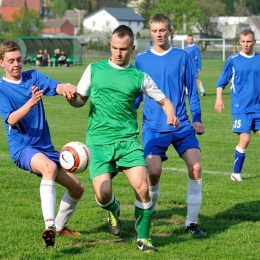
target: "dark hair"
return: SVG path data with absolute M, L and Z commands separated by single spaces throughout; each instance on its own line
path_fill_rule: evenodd
M 0 59 L 3 60 L 5 55 L 5 53 L 9 52 L 20 51 L 21 51 L 21 49 L 18 43 L 14 41 L 10 40 L 7 40 L 3 41 L 0 45 Z
M 149 23 L 149 24 L 154 23 L 160 22 L 167 23 L 168 25 L 169 30 L 171 26 L 171 21 L 169 17 L 170 16 L 165 15 L 167 14 L 161 13 L 157 13 L 151 17 Z
M 117 34 L 119 38 L 122 38 L 127 35 L 128 37 L 129 35 L 131 45 L 135 44 L 134 43 L 134 36 L 133 32 L 131 28 L 125 25 L 121 25 L 119 26 L 114 30 L 112 34 Z

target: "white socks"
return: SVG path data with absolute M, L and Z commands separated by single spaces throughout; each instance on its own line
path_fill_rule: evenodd
M 201 93 L 205 93 L 205 90 L 201 81 L 200 82 L 198 86 L 200 90 Z
M 156 203 L 159 197 L 160 193 L 159 188 L 160 190 L 160 182 L 154 186 L 149 186 L 149 194 L 152 201 L 153 212 L 154 211 L 156 210 Z
M 185 223 L 185 225 L 186 227 L 190 225 L 192 223 L 196 223 L 197 218 L 200 210 L 202 199 L 202 192 L 201 194 L 202 186 L 202 179 L 198 180 L 199 181 L 189 179 L 188 183 L 187 200 L 187 219 Z
M 72 198 L 68 193 L 69 192 L 66 192 L 63 197 L 61 201 L 58 213 L 56 219 L 56 231 L 59 231 L 63 229 L 65 225 L 69 220 L 71 216 L 76 209 L 79 199 Z
M 40 194 L 42 211 L 45 224 L 45 228 L 47 228 L 51 226 L 55 226 L 55 212 L 56 196 L 55 183 L 54 181 L 46 180 L 42 180 L 40 184 Z

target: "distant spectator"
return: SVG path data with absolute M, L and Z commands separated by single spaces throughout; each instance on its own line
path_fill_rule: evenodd
M 42 64 L 43 60 L 43 54 L 41 49 L 40 49 L 37 54 L 36 57 L 37 57 L 36 60 L 36 65 L 39 66 Z
M 50 66 L 50 56 L 47 50 L 45 48 L 43 55 L 42 62 L 42 66 L 46 66 L 46 65 Z
M 66 55 L 64 51 L 61 51 L 60 57 L 58 59 L 58 65 L 61 66 L 66 66 L 67 55 Z
M 60 53 L 60 49 L 55 49 L 54 52 L 53 58 L 54 58 L 53 62 L 53 66 L 54 68 L 57 64 L 58 66 L 58 60 L 61 54 Z

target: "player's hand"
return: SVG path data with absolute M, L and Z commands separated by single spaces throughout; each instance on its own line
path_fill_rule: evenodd
M 175 116 L 171 116 L 173 117 L 168 117 L 167 120 L 167 124 L 169 125 L 173 125 L 174 127 L 178 127 L 179 125 L 179 119 Z
M 73 100 L 75 95 L 77 91 L 77 90 L 76 86 L 73 85 L 69 83 L 65 84 L 61 84 L 63 85 L 61 92 L 61 94 L 65 97 L 67 101 L 69 101 Z
M 42 97 L 43 93 L 43 90 L 38 90 L 38 87 L 37 86 L 33 86 L 31 89 L 32 95 L 31 100 L 35 106 L 36 105 L 40 102 L 40 101 Z
M 203 125 L 199 122 L 195 122 L 194 121 L 193 126 L 195 130 L 196 134 L 201 135 L 205 133 L 205 129 Z
M 224 104 L 222 100 L 217 100 L 215 104 L 215 110 L 217 113 L 221 113 L 223 108 L 225 108 Z

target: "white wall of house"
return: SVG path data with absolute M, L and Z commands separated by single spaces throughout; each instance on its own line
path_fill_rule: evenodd
M 118 26 L 123 24 L 128 26 L 132 29 L 134 34 L 135 34 L 143 28 L 144 24 L 143 22 L 131 21 L 118 21 L 112 16 L 107 12 L 103 10 L 89 17 L 84 19 L 83 24 L 84 29 L 95 31 L 111 32 Z

